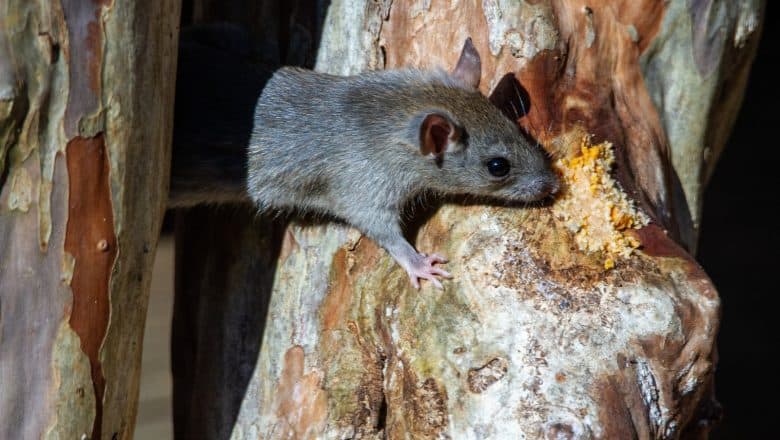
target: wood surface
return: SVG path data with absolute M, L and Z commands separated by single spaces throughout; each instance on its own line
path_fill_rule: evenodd
M 143 330 L 154 253 L 165 207 L 172 128 L 173 92 L 180 3 L 174 0 L 113 2 L 3 0 L 0 4 L 0 439 L 64 438 L 132 439 L 136 411 Z

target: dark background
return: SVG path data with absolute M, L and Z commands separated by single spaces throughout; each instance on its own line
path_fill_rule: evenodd
M 723 419 L 713 434 L 714 439 L 780 438 L 776 425 L 778 409 L 777 394 L 780 389 L 780 370 L 774 360 L 778 357 L 780 290 L 772 278 L 780 275 L 780 235 L 777 228 L 780 219 L 777 215 L 780 171 L 779 154 L 780 118 L 776 109 L 780 103 L 779 89 L 777 3 L 769 0 L 763 32 L 743 104 L 731 136 L 705 193 L 698 260 L 715 283 L 722 300 L 722 322 L 718 342 L 720 358 L 716 374 L 716 394 L 723 407 Z

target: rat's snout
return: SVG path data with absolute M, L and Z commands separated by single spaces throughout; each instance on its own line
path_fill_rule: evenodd
M 551 172 L 552 173 L 547 173 L 534 179 L 531 185 L 531 191 L 534 196 L 534 200 L 541 200 L 547 197 L 556 195 L 560 189 L 560 181 L 556 174 Z

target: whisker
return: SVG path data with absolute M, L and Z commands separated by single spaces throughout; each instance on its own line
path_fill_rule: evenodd
M 514 114 L 516 119 L 520 118 L 521 116 L 513 102 L 509 101 L 509 105 L 510 105 L 512 110 Z
M 523 112 L 523 116 L 527 115 L 527 111 L 526 111 L 522 96 L 521 95 L 520 90 L 516 83 L 513 83 L 513 87 L 518 98 L 520 105 L 521 108 Z

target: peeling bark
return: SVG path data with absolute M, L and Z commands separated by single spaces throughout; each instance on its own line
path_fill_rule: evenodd
M 0 438 L 132 438 L 137 398 L 141 343 L 153 257 L 165 204 L 172 116 L 173 86 L 179 5 L 176 1 L 134 2 L 22 1 L 8 0 L 0 3 L 0 390 Z
M 176 423 L 179 430 L 194 422 L 203 437 L 269 438 L 705 438 L 719 411 L 713 393 L 715 338 L 719 323 L 719 298 L 710 280 L 688 253 L 695 247 L 700 194 L 714 157 L 705 155 L 706 145 L 722 145 L 739 102 L 756 43 L 763 3 L 758 1 L 584 2 L 578 0 L 457 2 L 397 0 L 390 2 L 331 1 L 322 30 L 315 68 L 337 74 L 409 65 L 428 67 L 453 65 L 463 41 L 470 35 L 482 55 L 484 93 L 491 91 L 507 73 L 518 78 L 531 104 L 517 122 L 529 135 L 562 157 L 577 157 L 582 132 L 614 145 L 617 164 L 614 174 L 621 187 L 653 221 L 631 235 L 642 244 L 639 250 L 605 268 L 604 255 L 580 251 L 561 213 L 550 207 L 519 209 L 443 203 L 422 214 L 410 234 L 419 250 L 447 254 L 454 277 L 442 291 L 410 288 L 405 274 L 382 249 L 347 226 L 295 221 L 280 235 L 274 226 L 265 238 L 245 229 L 258 227 L 246 221 L 230 222 L 226 214 L 198 212 L 208 230 L 236 227 L 223 241 L 213 237 L 205 247 L 177 244 L 177 251 L 202 260 L 177 269 L 177 279 L 192 287 L 177 293 L 177 311 L 226 296 L 215 316 L 189 316 L 182 333 L 223 334 L 257 310 L 241 310 L 239 295 L 271 295 L 262 341 L 251 377 L 219 378 L 208 386 L 231 391 L 214 402 L 193 404 Z M 186 364 L 213 370 L 232 369 L 231 358 L 247 351 L 221 336 L 217 345 L 205 340 L 189 347 L 179 372 L 187 378 Z M 208 406 L 230 402 L 231 423 L 209 415 Z M 189 380 L 176 405 L 188 405 L 187 395 L 205 378 Z M 699 124 L 688 134 L 676 115 L 687 114 Z M 266 275 L 248 271 L 251 261 L 261 261 Z M 268 260 L 268 248 L 251 251 L 249 243 L 270 247 L 274 260 Z M 230 273 L 228 282 L 213 283 L 216 273 Z M 242 249 L 228 258 L 203 259 L 232 250 Z M 238 332 L 242 342 L 258 329 Z M 261 278 L 253 293 L 246 286 Z M 188 232 L 189 244 L 201 235 Z M 198 217 L 187 213 L 188 226 Z M 284 36 L 275 45 L 285 48 Z
M 69 323 L 81 341 L 81 348 L 90 360 L 96 402 L 101 402 L 96 407 L 94 432 L 101 432 L 103 398 L 105 389 L 105 378 L 99 356 L 100 346 L 104 339 L 108 325 L 110 309 L 108 292 L 111 270 L 117 255 L 109 181 L 109 167 L 103 134 L 89 140 L 77 136 L 71 140 L 66 148 L 68 175 L 70 179 L 68 220 L 64 246 L 64 252 L 72 258 L 72 273 L 70 284 L 73 300 Z

